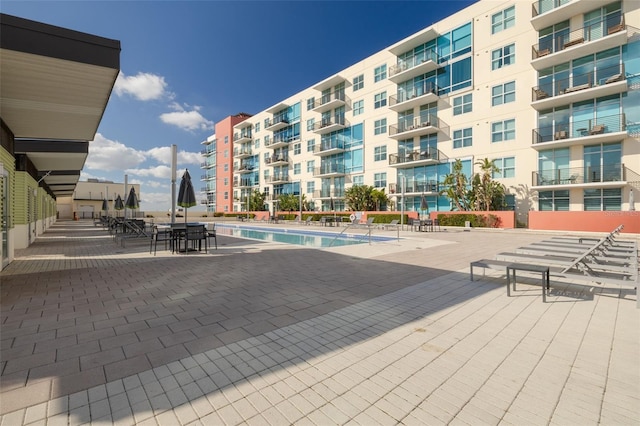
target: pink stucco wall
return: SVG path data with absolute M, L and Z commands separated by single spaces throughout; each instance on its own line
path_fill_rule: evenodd
M 529 214 L 529 221 L 528 225 L 529 229 L 546 230 L 584 231 L 599 232 L 610 232 L 620 225 L 624 226 L 623 233 L 640 233 L 640 211 L 634 211 L 531 211 Z

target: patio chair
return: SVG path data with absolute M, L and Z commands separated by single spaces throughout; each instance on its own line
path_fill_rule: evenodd
M 165 250 L 167 250 L 169 244 L 172 246 L 172 237 L 171 230 L 168 228 L 160 230 L 156 224 L 152 230 L 150 242 L 150 255 L 152 250 L 155 257 L 157 250 L 157 245 L 158 241 L 163 242 Z
M 206 227 L 206 233 L 208 242 L 209 244 L 212 237 L 214 240 L 216 251 L 218 247 L 217 244 L 217 239 L 216 228 L 215 230 L 216 224 L 214 223 L 208 223 Z
M 180 234 L 177 240 L 177 247 L 179 252 L 183 251 L 182 246 L 182 242 L 184 242 L 184 252 L 187 253 L 191 250 L 194 252 L 196 241 L 198 245 L 198 251 L 201 251 L 202 247 L 202 243 L 204 240 L 205 248 L 205 252 L 209 251 L 208 250 L 208 238 L 206 229 L 205 225 L 187 225 L 184 232 Z M 191 248 L 189 247 L 191 244 Z

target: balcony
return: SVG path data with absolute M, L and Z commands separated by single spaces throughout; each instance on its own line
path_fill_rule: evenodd
M 317 190 L 313 192 L 313 198 L 316 199 L 343 199 L 345 196 L 345 192 L 344 190 L 340 190 L 334 189 L 334 191 L 326 190 Z
M 270 166 L 278 166 L 287 165 L 289 164 L 289 160 L 287 155 L 284 155 L 280 154 L 278 155 L 274 155 L 265 159 L 265 163 Z
M 243 143 L 250 142 L 252 139 L 252 135 L 250 130 L 247 131 L 234 134 L 233 138 L 233 142 L 236 143 Z
M 435 164 L 447 159 L 449 158 L 437 149 L 429 147 L 428 149 L 422 150 L 406 151 L 389 155 L 389 166 L 397 168 L 409 168 L 431 164 Z
M 330 140 L 326 141 L 322 141 L 319 145 L 314 145 L 314 154 L 321 156 L 324 156 L 344 152 L 345 150 L 343 141 Z
M 235 179 L 234 178 L 233 183 L 234 188 L 252 188 L 258 185 L 259 184 L 257 180 L 251 179 Z
M 215 190 L 215 188 L 213 187 L 205 186 L 200 188 L 200 192 L 208 192 L 206 193 L 214 192 Z
M 312 110 L 315 112 L 321 113 L 332 110 L 339 107 L 343 106 L 350 107 L 351 103 L 350 99 L 345 95 L 344 91 L 337 92 L 331 92 L 331 93 L 322 95 L 319 100 L 315 101 L 314 106 Z
M 265 140 L 265 146 L 271 149 L 275 149 L 279 148 L 288 147 L 290 143 L 299 139 L 299 135 L 276 135 L 268 141 Z
M 234 158 L 242 159 L 245 158 L 253 156 L 252 148 L 250 144 L 247 144 L 243 145 L 238 148 L 234 149 Z
M 536 0 L 532 5 L 532 16 L 531 23 L 534 29 L 538 31 L 554 24 L 591 11 L 595 8 L 593 0 Z
M 318 168 L 314 169 L 313 174 L 314 177 L 321 177 L 340 176 L 345 174 L 345 166 L 342 164 L 335 164 L 331 163 L 329 164 L 325 164 Z
M 215 145 L 207 145 L 206 147 L 201 150 L 201 154 L 205 156 L 207 156 L 215 152 Z
M 532 65 L 535 70 L 540 70 L 576 59 L 592 53 L 598 52 L 626 44 L 628 39 L 627 28 L 623 17 L 616 16 L 598 22 L 553 38 L 549 37 L 532 46 Z
M 539 171 L 532 172 L 532 189 L 540 190 L 580 188 L 599 187 L 620 187 L 626 185 L 626 169 L 623 163 L 618 163 L 601 166 L 588 166 Z
M 543 85 L 532 88 L 532 107 L 539 111 L 586 100 L 615 94 L 622 93 L 628 90 L 625 72 L 624 65 L 614 65 L 616 66 L 595 70 L 588 73 L 576 75 L 570 78 L 556 80 Z
M 290 178 L 288 175 L 284 175 L 276 174 L 278 175 L 264 177 L 266 178 L 265 179 L 266 183 L 274 184 L 285 183 L 290 182 Z
M 625 116 L 623 113 L 619 115 L 613 115 L 592 119 L 575 121 L 570 123 L 557 123 L 553 126 L 549 126 L 533 129 L 533 149 L 539 149 L 557 148 L 577 145 L 582 145 L 598 143 L 606 143 L 620 141 L 627 136 Z
M 234 165 L 234 172 L 243 174 L 244 173 L 250 173 L 259 168 L 254 164 L 252 163 L 241 163 L 238 165 Z
M 431 195 L 436 194 L 440 191 L 440 186 L 438 182 L 434 180 L 423 181 L 416 181 L 406 182 L 404 189 L 404 195 L 411 195 L 426 194 Z M 394 183 L 389 185 L 389 194 L 402 194 L 402 183 Z
M 215 163 L 206 162 L 202 162 L 200 165 L 201 168 L 204 169 L 209 169 L 213 167 L 215 167 Z
M 427 73 L 440 67 L 437 52 L 430 50 L 416 55 L 411 56 L 402 60 L 398 60 L 397 64 L 389 68 L 389 80 L 397 84 Z
M 349 127 L 349 123 L 344 117 L 340 116 L 341 117 L 334 117 L 323 119 L 319 122 L 314 124 L 314 132 L 318 134 L 324 134 L 343 129 Z
M 265 126 L 265 130 L 272 131 L 276 131 L 288 126 L 289 122 L 286 116 L 278 116 L 276 117 L 271 118 L 273 119 L 268 120 Z
M 410 138 L 414 136 L 421 136 L 434 133 L 441 131 L 448 135 L 449 126 L 435 115 L 422 115 L 418 117 L 410 120 L 403 120 L 396 124 L 389 126 L 389 137 L 396 140 Z
M 434 82 L 424 82 L 424 83 L 416 85 L 406 91 L 400 92 L 396 95 L 390 96 L 389 101 L 389 109 L 397 112 L 406 110 L 418 106 L 437 101 L 439 98 L 439 88 Z

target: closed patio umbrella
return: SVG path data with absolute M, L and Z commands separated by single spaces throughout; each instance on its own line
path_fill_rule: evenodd
M 629 211 L 635 211 L 635 207 L 634 192 L 633 188 L 630 188 L 629 201 Z
M 118 195 L 114 203 L 114 209 L 117 210 L 123 210 L 124 208 L 124 204 L 122 199 L 120 195 Z
M 107 199 L 103 199 L 102 205 L 102 209 L 108 216 L 108 203 Z
M 425 196 L 423 194 L 421 198 L 421 203 L 420 208 L 423 212 L 423 215 L 425 210 L 426 210 L 427 214 L 429 213 L 429 209 L 427 201 Z M 428 220 L 428 217 L 427 218 Z
M 128 209 L 138 209 L 139 207 L 139 202 L 134 187 L 131 187 L 131 189 L 125 203 L 125 207 Z
M 185 169 L 185 173 L 183 174 L 179 189 L 178 195 L 177 204 L 185 209 L 185 224 L 187 221 L 187 209 L 197 205 L 194 188 L 191 179 L 188 169 Z

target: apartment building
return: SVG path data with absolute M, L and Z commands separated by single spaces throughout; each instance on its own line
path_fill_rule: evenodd
M 344 191 L 353 185 L 365 184 L 386 190 L 392 201 L 388 209 L 418 211 L 424 195 L 431 211 L 451 211 L 451 200 L 440 194 L 443 180 L 456 160 L 461 160 L 466 176 L 478 171 L 478 161 L 493 160 L 500 170 L 492 176 L 508 189 L 507 203 L 523 222 L 530 211 L 633 211 L 633 195 L 640 187 L 640 34 L 630 23 L 640 23 L 640 4 L 634 1 L 542 0 L 534 2 L 482 0 L 449 17 L 233 125 L 231 192 L 221 199 L 211 182 L 227 176 L 220 171 L 203 175 L 210 211 L 245 211 L 247 195 L 256 189 L 267 194 L 270 210 L 280 194 L 302 192 L 318 211 L 345 210 Z

